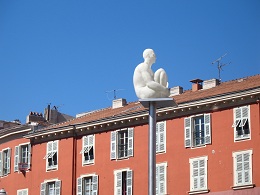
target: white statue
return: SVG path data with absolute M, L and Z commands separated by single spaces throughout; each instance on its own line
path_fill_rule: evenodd
M 133 82 L 135 90 L 137 97 L 141 99 L 152 98 L 164 98 L 169 97 L 170 93 L 170 91 L 168 88 L 168 80 L 166 72 L 162 68 L 158 69 L 154 74 L 151 68 L 152 64 L 155 63 L 156 57 L 154 51 L 151 49 L 145 49 L 143 53 L 144 62 L 139 64 L 135 69 L 133 77 Z

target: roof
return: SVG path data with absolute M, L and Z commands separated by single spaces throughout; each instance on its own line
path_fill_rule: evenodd
M 189 90 L 185 91 L 181 94 L 173 97 L 178 105 L 189 102 L 206 99 L 219 96 L 225 94 L 233 93 L 243 91 L 260 87 L 260 75 L 257 75 L 244 78 L 229 81 L 221 83 L 215 87 L 208 89 L 203 89 L 196 91 Z M 148 109 L 142 106 L 140 102 L 131 102 L 126 105 L 122 107 L 116 108 L 109 107 L 104 109 L 97 110 L 89 113 L 83 116 L 73 119 L 69 121 L 49 126 L 45 128 L 36 131 L 41 131 L 59 128 L 82 123 L 86 123 L 94 121 L 97 121 L 111 117 L 115 117 L 126 116 L 130 114 L 135 114 L 142 113 Z

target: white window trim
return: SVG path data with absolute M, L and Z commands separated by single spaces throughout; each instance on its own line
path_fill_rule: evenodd
M 29 152 L 27 159 L 28 157 L 28 168 L 26 172 L 28 172 L 30 170 L 31 166 L 31 143 L 29 142 L 25 142 L 27 143 L 18 144 L 20 145 L 15 146 L 15 148 L 18 147 L 18 154 L 17 159 L 18 157 L 17 161 L 17 165 L 15 161 L 16 159 L 16 152 L 14 149 L 14 172 L 19 172 L 20 174 L 19 165 L 20 161 L 21 163 L 21 147 L 27 145 L 28 145 L 28 154 Z
M 163 193 L 159 193 L 158 195 L 162 195 L 167 194 L 167 166 L 168 168 L 167 162 L 162 162 L 164 163 L 158 163 L 156 164 L 156 168 L 160 166 L 164 166 L 164 179 L 165 177 L 164 183 L 164 187 L 165 191 Z M 158 178 L 156 174 L 156 176 L 157 177 L 156 180 L 156 185 L 157 183 L 157 182 L 160 183 L 160 181 L 157 181 L 157 178 Z M 159 187 L 160 189 L 160 186 Z
M 0 151 L 0 177 L 4 177 L 8 176 L 11 172 L 11 155 L 12 151 L 10 147 L 6 148 L 5 148 Z M 4 175 L 3 171 L 4 171 L 3 155 L 3 152 L 7 150 L 8 152 L 9 150 L 9 157 L 8 155 L 9 160 L 8 158 L 9 166 L 9 171 L 8 169 L 7 174 Z
M 133 194 L 133 181 L 134 177 L 133 174 L 133 170 L 129 168 L 126 168 L 122 169 L 114 170 L 114 195 L 117 195 L 117 174 L 119 173 L 131 171 L 132 174 L 131 177 L 132 175 L 131 180 L 131 185 L 132 183 L 131 188 L 131 192 L 132 192 L 131 194 L 127 194 L 127 195 L 131 195 Z
M 113 131 L 111 131 L 110 138 L 110 160 L 124 160 L 129 159 L 129 158 L 134 156 L 134 128 L 132 127 L 128 127 L 130 128 L 125 128 Z M 118 132 L 123 131 L 128 129 L 128 155 L 124 157 L 118 157 Z M 132 131 L 132 137 L 129 136 L 130 135 L 130 131 Z M 113 137 L 115 137 L 115 140 L 113 140 Z
M 82 166 L 86 165 L 90 165 L 94 164 L 95 160 L 95 135 L 93 134 L 89 135 L 87 135 L 82 137 L 82 151 L 81 149 L 80 153 L 82 157 Z M 93 142 L 92 146 L 93 148 L 93 152 L 94 158 L 92 160 L 86 161 L 84 159 L 84 139 L 89 136 L 93 136 Z
M 46 171 L 49 171 L 58 170 L 58 158 L 59 154 L 58 156 L 59 150 L 59 140 L 53 140 L 55 141 L 51 141 L 47 142 L 46 147 L 46 154 L 44 158 L 46 161 Z M 48 143 L 49 143 L 52 142 L 52 146 L 53 148 L 53 143 L 56 142 L 57 144 L 57 152 L 56 150 L 57 156 L 57 165 L 49 167 L 48 166 Z M 52 152 L 52 157 L 55 153 L 56 152 Z
M 235 190 L 238 189 L 251 188 L 255 186 L 253 182 L 253 175 L 252 177 L 253 173 L 252 168 L 253 158 L 252 160 L 253 151 L 251 148 L 250 150 L 246 150 L 234 152 L 232 153 L 233 161 L 233 185 L 235 186 L 231 187 Z M 237 155 L 242 154 L 246 154 L 244 153 L 249 153 L 249 166 L 250 170 L 249 175 L 250 173 L 249 177 L 250 176 L 249 178 L 250 182 L 241 184 L 241 185 L 236 184 L 237 182 L 237 176 L 236 172 L 237 164 L 236 159 Z
M 208 163 L 208 156 L 202 156 L 200 157 L 191 158 L 189 159 L 190 167 L 190 191 L 187 193 L 192 194 L 206 193 L 209 192 L 208 185 L 208 167 L 207 169 Z M 200 160 L 204 160 L 205 164 L 204 177 L 205 187 L 203 188 L 193 189 L 194 184 L 193 175 L 193 164 L 191 164 L 195 161 L 199 161 Z
M 167 125 L 166 121 L 160 121 L 162 122 L 157 122 L 156 125 L 156 154 L 165 153 L 166 153 L 166 128 L 167 130 L 166 125 Z M 164 132 L 160 132 L 159 126 L 162 125 L 163 125 L 164 130 L 162 131 Z M 161 136 L 163 136 L 163 143 L 160 142 Z M 164 148 L 160 150 L 161 147 L 162 147 Z M 159 141 L 158 145 L 157 142 L 157 141 Z
M 45 181 L 41 183 L 40 188 L 40 194 L 43 195 L 41 192 L 42 192 L 42 188 L 41 190 L 42 184 L 45 184 L 45 189 L 44 190 L 46 194 L 46 184 L 53 182 L 55 182 L 55 193 L 57 193 L 56 190 L 56 182 L 60 181 L 60 195 L 61 193 L 62 195 L 61 191 L 62 187 L 61 186 L 62 185 L 61 182 L 62 184 L 61 180 L 60 180 L 56 178 L 54 179 L 43 180 Z
M 243 141 L 251 140 L 251 122 L 250 118 L 251 120 L 250 113 L 250 105 L 245 105 L 247 106 L 242 106 L 234 108 L 233 111 L 233 124 L 232 124 L 234 135 L 234 142 L 238 142 Z M 247 107 L 248 111 L 248 120 L 247 118 L 249 125 L 249 136 L 247 137 L 236 137 L 236 127 L 235 122 L 236 124 L 236 109 L 242 109 L 243 107 Z
M 24 189 L 21 189 L 17 190 L 17 195 L 25 195 L 23 194 L 26 193 L 26 195 L 28 195 L 28 188 Z M 21 193 L 22 194 L 20 194 L 20 193 Z
M 93 174 L 87 174 L 79 175 L 81 176 L 77 178 L 77 195 L 81 195 L 83 193 L 81 192 L 79 192 L 78 189 L 78 184 L 79 186 L 78 181 L 80 178 L 81 182 L 81 190 L 82 192 L 82 182 L 83 178 L 90 177 L 92 177 L 93 180 L 93 177 L 97 177 L 97 185 L 96 183 L 97 187 L 97 193 L 96 191 L 97 195 L 99 191 L 99 176 L 95 173 L 91 173 Z
M 184 147 L 187 148 L 197 148 L 206 147 L 206 145 L 210 145 L 212 142 L 212 113 L 202 113 L 204 114 L 191 115 L 193 116 L 185 117 L 184 120 Z M 193 141 L 194 143 L 193 137 L 193 133 L 194 129 L 193 124 L 193 118 L 199 117 L 203 116 L 204 118 L 204 144 L 198 145 L 199 146 L 194 146 Z M 209 122 L 210 123 L 206 123 L 205 118 L 205 116 L 208 116 Z M 186 126 L 186 120 L 190 120 L 189 121 L 190 126 Z M 209 140 L 207 141 L 206 137 L 208 137 Z M 207 134 L 207 129 L 205 128 L 209 128 Z M 188 144 L 189 143 L 191 144 Z

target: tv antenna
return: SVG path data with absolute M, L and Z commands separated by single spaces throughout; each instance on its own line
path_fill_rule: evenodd
M 220 72 L 223 71 L 222 67 L 231 63 L 230 61 L 228 64 L 225 64 L 221 62 L 222 58 L 226 56 L 228 54 L 226 53 L 219 58 L 212 62 L 212 64 L 217 63 L 218 73 L 220 82 L 221 80 Z
M 112 99 L 108 97 L 108 93 L 109 93 L 113 92 L 114 98 L 115 100 L 117 98 L 116 93 L 118 91 L 125 90 L 123 89 L 113 89 L 115 90 L 106 91 L 108 99 L 110 100 Z

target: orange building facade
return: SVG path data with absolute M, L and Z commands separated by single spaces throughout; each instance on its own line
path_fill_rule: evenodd
M 32 131 L 28 125 L 22 125 L 8 129 L 0 130 L 0 189 L 4 188 L 8 195 L 22 195 L 33 194 L 47 195 L 51 194 L 94 195 L 115 195 L 148 194 L 148 110 L 138 102 L 127 103 L 122 99 L 114 100 L 112 107 L 90 112 L 72 120 Z M 156 194 L 182 195 L 187 194 L 234 195 L 251 194 L 255 195 L 260 194 L 260 104 L 260 75 L 220 83 L 215 79 L 201 83 L 194 83 L 193 90 L 183 91 L 178 87 L 173 89 L 172 95 L 179 107 L 169 107 L 157 109 L 156 142 Z

